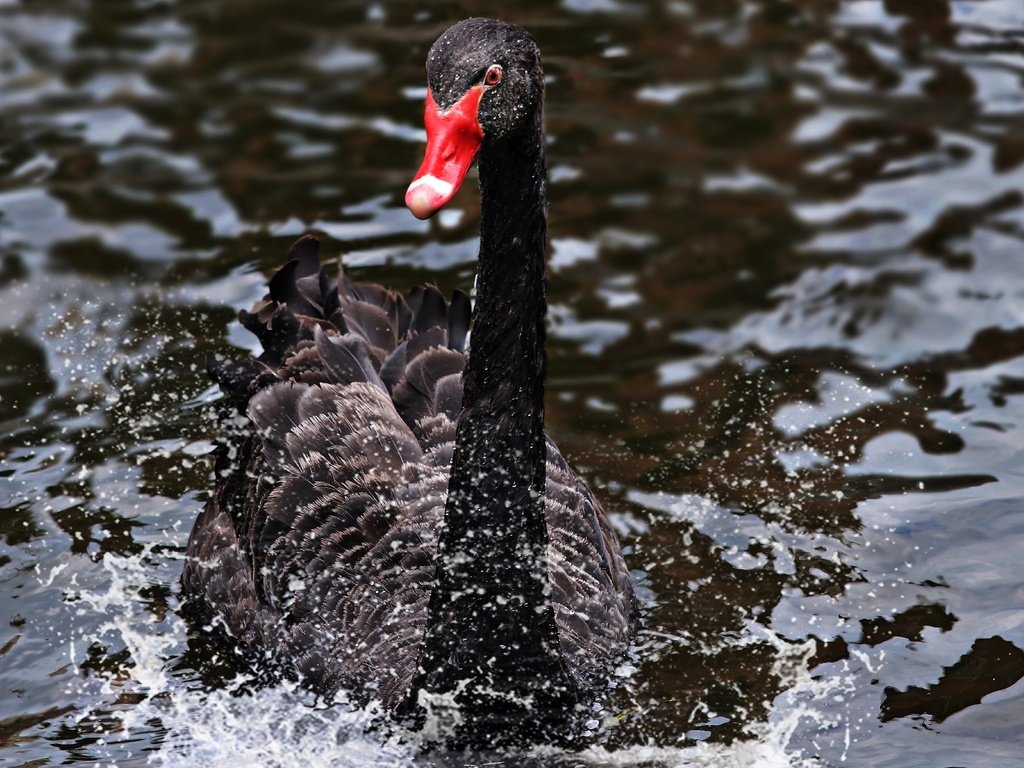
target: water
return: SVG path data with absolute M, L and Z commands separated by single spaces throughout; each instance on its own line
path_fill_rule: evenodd
M 1011 766 L 1024 751 L 1024 512 L 1024 249 L 1024 7 L 1016 0 L 793 0 L 664 2 L 566 0 L 558 6 L 528 2 L 515 18 L 539 38 L 547 69 L 552 252 L 549 429 L 613 512 L 647 609 L 634 671 L 601 717 L 613 721 L 598 744 L 579 754 L 518 756 L 510 764 L 718 766 Z M 75 762 L 128 765 L 459 765 L 459 756 L 418 756 L 408 742 L 365 732 L 373 713 L 322 707 L 283 685 L 255 692 L 175 615 L 184 540 L 208 488 L 214 391 L 202 371 L 208 353 L 247 354 L 254 341 L 232 323 L 235 311 L 262 296 L 264 279 L 299 233 L 314 229 L 356 276 L 405 289 L 429 279 L 446 291 L 471 286 L 479 211 L 471 182 L 437 221 L 415 221 L 400 202 L 422 152 L 423 59 L 430 42 L 453 19 L 494 13 L 493 5 L 266 2 L 0 2 L 0 763 L 25 766 Z

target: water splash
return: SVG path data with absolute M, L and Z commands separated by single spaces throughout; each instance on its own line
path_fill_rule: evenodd
M 358 766 L 414 766 L 446 757 L 417 755 L 415 744 L 371 730 L 380 713 L 347 705 L 343 700 L 326 709 L 296 684 L 284 683 L 247 692 L 252 681 L 241 675 L 219 690 L 209 690 L 172 666 L 187 646 L 186 624 L 174 612 L 154 612 L 145 595 L 161 583 L 161 570 L 171 583 L 178 563 L 150 543 L 140 554 L 129 556 L 107 554 L 101 559 L 102 584 L 74 593 L 71 604 L 77 622 L 90 629 L 73 634 L 68 648 L 81 698 L 94 703 L 73 716 L 76 725 L 96 721 L 104 736 L 92 746 L 92 754 L 106 764 L 133 759 L 163 767 L 260 765 L 268 767 L 302 765 L 314 768 L 346 768 Z M 641 745 L 612 749 L 598 745 L 572 754 L 544 748 L 522 758 L 532 764 L 616 766 L 662 765 L 675 767 L 712 766 L 719 768 L 818 768 L 824 764 L 793 749 L 792 743 L 806 743 L 806 729 L 834 730 L 843 724 L 825 714 L 833 697 L 849 683 L 841 678 L 812 678 L 806 666 L 815 644 L 790 642 L 752 621 L 748 628 L 748 642 L 769 642 L 778 654 L 773 671 L 788 690 L 778 697 L 770 720 L 750 727 L 750 737 L 730 744 L 704 743 L 679 748 Z M 87 649 L 99 645 L 107 650 L 120 649 L 129 657 L 113 675 L 94 674 Z
M 91 720 L 102 721 L 106 734 L 95 746 L 96 756 L 111 762 L 139 756 L 132 746 L 142 734 L 161 734 L 144 748 L 146 764 L 171 767 L 203 765 L 212 767 L 245 765 L 347 768 L 358 766 L 411 766 L 414 749 L 396 738 L 385 740 L 368 732 L 378 713 L 370 709 L 355 709 L 341 701 L 328 708 L 320 707 L 310 694 L 290 682 L 262 688 L 255 694 L 245 693 L 250 680 L 241 675 L 220 690 L 206 690 L 189 678 L 173 671 L 171 666 L 187 645 L 187 632 L 184 622 L 172 611 L 157 617 L 146 604 L 145 592 L 157 585 L 155 562 L 172 569 L 177 561 L 162 558 L 152 544 L 135 556 L 105 555 L 100 563 L 106 584 L 74 594 L 75 617 L 88 617 L 89 630 L 78 633 L 70 643 L 69 654 L 78 676 L 79 694 L 96 702 L 73 719 L 79 724 Z M 131 660 L 122 664 L 120 674 L 95 678 L 86 674 L 90 665 L 85 647 L 123 648 Z M 112 703 L 138 701 L 111 720 Z

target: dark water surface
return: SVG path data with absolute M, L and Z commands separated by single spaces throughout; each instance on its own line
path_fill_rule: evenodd
M 549 429 L 614 513 L 647 607 L 637 660 L 618 671 L 627 683 L 607 706 L 603 742 L 581 754 L 539 757 L 539 765 L 998 767 L 1021 765 L 1024 746 L 1024 10 L 1022 0 L 680 0 L 661 4 L 616 0 L 578 0 L 504 8 L 491 3 L 34 1 L 0 3 L 0 764 L 34 766 L 79 762 L 180 765 L 406 765 L 424 761 L 407 745 L 362 732 L 370 713 L 319 709 L 283 685 L 245 696 L 175 614 L 183 544 L 209 484 L 213 389 L 202 371 L 209 353 L 246 354 L 254 345 L 232 316 L 263 294 L 263 281 L 295 236 L 312 229 L 357 277 L 406 288 L 430 279 L 447 291 L 472 286 L 479 209 L 473 182 L 435 222 L 416 222 L 401 201 L 422 152 L 423 57 L 431 41 L 451 20 L 503 10 L 537 35 L 547 68 L 552 252 Z

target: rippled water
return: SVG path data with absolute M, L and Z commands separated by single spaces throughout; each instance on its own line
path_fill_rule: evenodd
M 1024 755 L 1024 226 L 1024 7 L 1019 0 L 674 0 L 565 0 L 559 6 L 528 2 L 515 17 L 539 38 L 547 70 L 552 252 L 549 429 L 613 511 L 647 608 L 634 673 L 608 706 L 604 740 L 579 755 L 534 755 L 537 765 L 868 766 L 1012 766 Z M 314 230 L 358 277 L 405 288 L 430 279 L 446 290 L 471 287 L 479 209 L 471 183 L 436 222 L 415 221 L 400 200 L 422 151 L 423 62 L 428 45 L 451 20 L 496 12 L 484 3 L 127 2 L 0 2 L 0 763 L 28 766 L 73 762 L 180 765 L 409 765 L 447 760 L 363 732 L 373 713 L 316 707 L 300 692 L 280 686 L 251 693 L 176 616 L 178 575 L 187 532 L 205 497 L 214 434 L 203 362 L 208 353 L 246 354 L 254 341 L 233 324 L 234 312 L 262 295 L 264 279 L 299 233 Z

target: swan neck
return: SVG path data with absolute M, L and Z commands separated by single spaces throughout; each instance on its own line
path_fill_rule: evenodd
M 546 198 L 543 142 L 539 114 L 535 133 L 516 143 L 486 147 L 479 160 L 482 205 L 480 258 L 468 364 L 463 376 L 464 391 L 438 553 L 438 571 L 430 602 L 426 640 L 420 667 L 420 688 L 439 694 L 466 687 L 491 693 L 462 697 L 482 712 L 498 698 L 504 708 L 518 692 L 533 691 L 532 716 L 546 720 L 569 712 L 578 695 L 559 648 L 548 574 L 548 533 L 545 516 L 546 443 L 544 435 Z
M 487 401 L 509 412 L 521 428 L 543 434 L 543 396 L 546 367 L 545 349 L 546 289 L 545 259 L 547 228 L 545 181 L 546 171 L 542 143 L 526 141 L 526 146 L 514 146 L 499 154 L 486 154 L 480 158 L 481 207 L 481 239 L 470 356 L 465 383 L 464 407 Z

